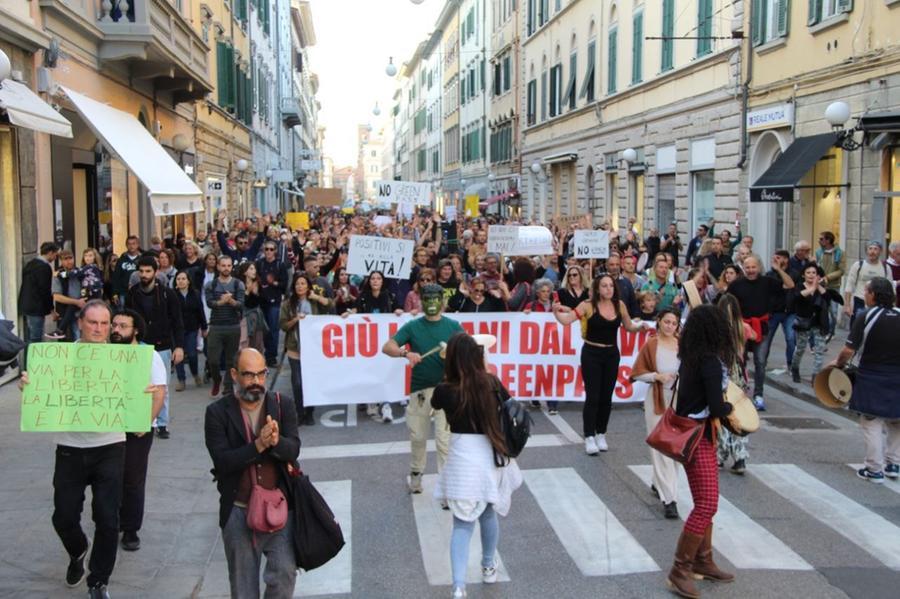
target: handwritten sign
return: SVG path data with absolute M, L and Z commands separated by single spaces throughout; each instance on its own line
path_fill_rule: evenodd
M 444 217 L 447 222 L 453 222 L 457 220 L 457 209 L 455 205 L 444 206 Z
M 378 192 L 377 203 L 380 205 L 394 203 L 404 206 L 408 206 L 412 208 L 419 205 L 430 205 L 431 184 L 405 181 L 382 180 L 376 182 L 376 188 Z
M 609 258 L 609 232 L 601 230 L 576 230 L 574 234 L 573 243 L 573 254 L 575 258 L 582 259 L 605 259 Z
M 289 212 L 285 214 L 285 222 L 291 230 L 295 231 L 300 230 L 307 230 L 310 228 L 309 219 L 309 212 Z
M 479 204 L 480 198 L 477 194 L 475 195 L 469 195 L 465 196 L 465 216 L 468 218 L 477 217 L 480 213 L 480 209 Z
M 29 382 L 22 391 L 21 431 L 58 432 L 146 432 L 150 430 L 152 400 L 150 394 L 144 392 L 150 380 L 153 348 L 147 345 L 100 344 L 87 343 L 34 343 L 28 347 L 28 366 Z
M 553 247 L 553 236 L 547 228 L 542 226 L 525 226 L 491 225 L 488 231 L 487 251 L 493 253 L 498 253 L 510 256 L 551 255 L 556 253 Z
M 383 237 L 351 235 L 350 239 L 347 269 L 350 274 L 362 276 L 366 276 L 375 271 L 380 271 L 388 278 L 409 279 L 412 258 L 415 242 L 410 240 Z
M 393 223 L 393 218 L 389 216 L 385 215 L 378 215 L 373 218 L 373 223 L 377 229 L 381 229 L 384 227 Z

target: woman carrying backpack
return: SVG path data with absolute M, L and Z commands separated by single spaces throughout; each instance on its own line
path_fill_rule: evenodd
M 450 339 L 446 351 L 445 380 L 435 388 L 431 403 L 433 410 L 444 410 L 451 430 L 451 438 L 448 458 L 439 476 L 434 495 L 436 499 L 446 503 L 453 514 L 453 528 L 450 547 L 454 598 L 464 597 L 469 544 L 477 519 L 480 528 L 483 552 L 481 564 L 483 581 L 489 585 L 497 580 L 496 548 L 499 536 L 498 514 L 504 517 L 509 511 L 512 492 L 522 484 L 522 477 L 515 460 L 507 457 L 508 452 L 501 425 L 500 404 L 510 396 L 498 379 L 487 371 L 484 348 L 472 337 L 461 332 Z

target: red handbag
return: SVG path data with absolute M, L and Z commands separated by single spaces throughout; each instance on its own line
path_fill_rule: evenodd
M 255 532 L 264 533 L 271 533 L 281 530 L 286 525 L 288 513 L 288 503 L 280 488 L 267 489 L 257 484 L 256 477 L 251 468 L 247 470 L 251 481 L 251 492 L 247 507 L 246 520 L 247 526 Z M 250 429 L 248 417 L 242 412 L 245 429 L 249 443 L 254 440 Z
M 647 444 L 659 452 L 681 463 L 686 463 L 690 461 L 702 437 L 705 425 L 705 420 L 698 420 L 677 415 L 670 403 L 662 417 L 646 439 Z M 678 381 L 676 380 L 673 393 L 673 404 L 677 396 L 677 389 Z

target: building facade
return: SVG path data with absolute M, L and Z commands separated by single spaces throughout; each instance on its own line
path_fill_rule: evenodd
M 519 207 L 519 189 L 521 177 L 520 135 L 521 131 L 519 107 L 521 63 L 519 3 L 512 0 L 493 0 L 491 14 L 491 36 L 489 69 L 490 105 L 490 115 L 488 121 L 488 157 L 491 175 L 487 203 L 498 208 L 501 213 L 507 213 L 507 207 Z
M 490 186 L 488 154 L 487 121 L 490 99 L 487 84 L 487 62 L 490 49 L 490 2 L 486 0 L 462 0 L 459 5 L 460 103 L 460 133 L 461 175 L 463 182 L 463 192 L 465 196 L 478 195 L 481 200 L 487 199 Z
M 452 202 L 458 206 L 462 199 L 463 191 L 462 185 L 460 145 L 461 141 L 460 126 L 460 81 L 459 36 L 459 0 L 448 0 L 437 22 L 436 31 L 441 31 L 442 67 L 442 175 L 442 184 L 439 195 L 441 201 L 445 206 Z

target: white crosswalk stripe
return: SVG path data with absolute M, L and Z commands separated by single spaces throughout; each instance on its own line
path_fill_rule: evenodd
M 574 469 L 570 468 L 524 470 L 523 475 L 529 489 L 564 547 L 581 572 L 587 576 L 600 576 L 657 571 L 659 567 L 652 558 L 606 506 Z
M 884 483 L 882 486 L 896 493 L 900 493 L 900 480 L 892 479 L 885 477 Z M 855 472 L 865 467 L 865 465 L 861 463 L 857 464 L 846 464 Z
M 713 539 L 714 547 L 724 555 L 736 568 L 751 569 L 798 570 L 813 570 L 812 566 L 766 529 L 754 521 L 725 498 L 720 495 L 717 515 L 714 519 L 714 532 Z M 687 479 L 683 469 L 678 467 L 679 481 L 677 503 L 682 520 L 686 519 L 693 507 L 693 503 Z M 649 488 L 652 478 L 652 465 L 639 465 L 629 467 Z
M 756 465 L 749 472 L 770 488 L 819 521 L 862 548 L 888 567 L 900 570 L 900 528 L 807 473 L 794 464 L 772 464 L 768 465 Z
M 452 513 L 443 509 L 433 496 L 438 475 L 423 475 L 423 492 L 412 496 L 415 519 L 426 576 L 431 586 L 448 586 L 452 584 L 452 577 L 450 555 L 450 540 L 452 529 Z M 477 526 L 470 542 L 467 575 L 467 583 L 478 583 L 482 582 L 481 567 L 481 551 L 480 532 Z M 498 551 L 496 558 L 498 581 L 508 582 L 510 579 Z
M 296 581 L 294 597 L 306 597 L 320 595 L 347 594 L 352 591 L 352 487 L 350 479 L 340 481 L 318 482 L 314 485 L 325 499 L 341 526 L 346 544 L 336 557 L 321 567 L 306 573 L 300 573 Z

